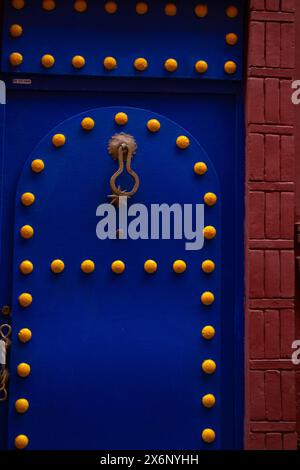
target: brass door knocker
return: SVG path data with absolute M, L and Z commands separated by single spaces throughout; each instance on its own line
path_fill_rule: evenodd
M 137 150 L 137 145 L 134 137 L 128 134 L 120 133 L 116 134 L 110 139 L 108 147 L 108 151 L 114 160 L 118 160 L 119 167 L 110 180 L 110 186 L 113 194 L 108 197 L 112 199 L 112 204 L 119 205 L 119 198 L 124 197 L 131 198 L 138 190 L 140 185 L 140 181 L 138 175 L 132 170 L 131 165 L 132 159 Z M 117 179 L 124 171 L 124 162 L 126 162 L 126 170 L 128 174 L 132 177 L 134 181 L 134 185 L 131 191 L 122 190 L 120 186 L 117 187 L 116 183 Z

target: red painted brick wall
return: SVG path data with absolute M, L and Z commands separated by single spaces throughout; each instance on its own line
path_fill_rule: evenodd
M 296 339 L 295 328 L 295 281 L 294 224 L 295 202 L 295 174 L 294 170 L 295 148 L 294 138 L 295 108 L 291 102 L 291 85 L 295 70 L 295 10 L 296 0 L 250 0 L 247 79 L 246 114 L 247 141 L 246 146 L 246 304 L 245 363 L 246 385 L 245 409 L 245 449 L 297 449 L 295 371 L 291 359 L 291 344 Z

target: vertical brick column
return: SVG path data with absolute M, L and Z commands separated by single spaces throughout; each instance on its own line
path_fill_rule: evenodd
M 251 0 L 249 16 L 249 42 L 247 74 L 246 121 L 247 142 L 246 147 L 246 292 L 245 372 L 246 386 L 245 411 L 245 449 L 297 449 L 296 420 L 295 371 L 291 359 L 292 352 L 291 345 L 295 338 L 295 286 L 294 219 L 295 201 L 294 160 L 295 156 L 294 143 L 294 107 L 291 102 L 291 82 L 294 77 L 295 63 L 295 0 Z

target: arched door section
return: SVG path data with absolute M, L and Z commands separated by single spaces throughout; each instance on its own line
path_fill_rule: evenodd
M 21 434 L 28 436 L 30 449 L 188 449 L 221 448 L 224 429 L 222 392 L 231 387 L 234 377 L 226 378 L 222 374 L 221 337 L 231 349 L 232 332 L 221 329 L 222 302 L 221 293 L 222 254 L 220 241 L 222 236 L 221 216 L 222 196 L 213 164 L 196 139 L 176 123 L 151 111 L 135 108 L 114 107 L 93 109 L 64 121 L 43 138 L 30 155 L 25 165 L 17 188 L 14 251 L 13 324 L 14 337 L 11 360 L 11 375 L 9 399 L 9 445 L 13 449 L 15 437 Z M 216 194 L 217 202 L 213 205 L 205 204 L 205 225 L 216 228 L 216 236 L 205 240 L 203 250 L 185 250 L 185 240 L 134 240 L 128 239 L 100 240 L 96 235 L 98 205 L 109 202 L 110 178 L 119 165 L 107 152 L 108 142 L 114 134 L 121 131 L 134 136 L 138 148 L 131 165 L 140 178 L 140 187 L 128 204 L 201 204 L 207 192 Z M 21 398 L 25 398 L 30 406 L 26 413 L 16 413 L 15 404 Z M 151 275 L 145 271 L 144 264 L 148 259 L 157 262 L 157 271 Z M 174 272 L 173 262 L 182 259 L 186 264 L 186 270 L 181 274 Z M 122 260 L 125 270 L 119 275 L 113 272 L 111 266 L 115 260 Z M 92 260 L 95 268 L 89 275 L 82 271 L 82 262 Z M 20 341 L 25 329 L 31 330 L 32 338 L 26 343 Z M 150 128 L 149 120 L 159 121 L 160 129 Z M 62 260 L 64 265 L 51 266 L 53 260 Z M 120 112 L 124 113 L 118 123 L 114 117 Z M 87 129 L 81 123 L 87 116 L 94 121 L 85 121 Z M 176 139 L 184 135 L 183 145 Z

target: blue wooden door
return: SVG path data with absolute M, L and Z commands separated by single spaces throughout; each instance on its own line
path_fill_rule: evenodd
M 2 238 L 3 263 L 8 273 L 0 285 L 2 304 L 12 304 L 13 343 L 11 348 L 8 414 L 7 447 L 13 449 L 16 436 L 27 435 L 30 449 L 228 449 L 242 447 L 243 241 L 243 134 L 241 67 L 235 77 L 228 77 L 210 49 L 209 58 L 211 66 L 206 80 L 199 79 L 184 68 L 176 81 L 158 67 L 147 71 L 148 79 L 138 77 L 135 72 L 128 82 L 119 77 L 132 75 L 123 63 L 113 82 L 106 77 L 91 81 L 89 68 L 73 81 L 64 77 L 39 75 L 35 62 L 14 74 L 8 65 L 3 65 L 8 92 L 3 149 L 4 167 L 3 187 L 4 203 Z M 205 205 L 205 225 L 216 228 L 216 237 L 205 241 L 203 249 L 191 252 L 185 249 L 185 240 L 133 240 L 129 239 L 99 240 L 96 233 L 99 217 L 96 213 L 98 205 L 109 202 L 110 178 L 118 167 L 107 151 L 109 140 L 117 132 L 125 132 L 135 137 L 138 148 L 132 165 L 140 180 L 140 188 L 128 205 L 139 203 L 149 208 L 153 204 L 202 204 L 206 193 L 211 192 L 218 196 L 215 206 Z M 152 276 L 144 271 L 144 262 L 150 259 L 156 261 L 158 269 Z M 80 266 L 84 260 L 93 260 L 96 269 L 90 274 L 83 273 Z M 187 269 L 183 274 L 175 274 L 172 263 L 177 260 L 185 261 Z M 125 264 L 125 271 L 120 275 L 113 274 L 111 266 L 116 259 Z M 54 260 L 62 260 L 65 268 L 60 274 L 53 273 L 50 266 Z M 96 126 L 90 131 L 83 130 L 80 122 L 87 117 L 92 118 Z M 188 137 L 190 144 L 186 149 L 179 149 L 175 142 L 180 135 Z M 16 412 L 16 401 L 26 399 L 30 408 L 24 413 Z M 19 332 L 25 328 L 32 332 L 32 339 L 26 343 L 19 340 Z M 203 272 L 202 262 L 212 259 L 216 269 L 210 274 Z M 202 304 L 201 297 L 206 291 L 214 294 L 214 301 L 210 306 Z M 23 226 L 31 226 L 34 232 L 31 238 L 23 238 L 19 233 Z M 153 119 L 160 121 L 159 132 L 150 132 L 146 124 Z M 33 272 L 24 275 L 20 270 L 23 261 L 32 262 Z M 35 195 L 34 203 L 27 206 L 20 200 L 26 192 Z M 129 122 L 118 126 L 115 117 L 118 112 L 126 113 Z M 57 134 L 65 136 L 64 146 L 55 147 L 51 139 Z M 207 172 L 201 176 L 193 168 L 200 162 L 206 163 Z M 215 334 L 211 340 L 201 333 L 206 326 L 213 327 Z M 34 172 L 31 163 L 42 159 L 44 167 L 41 172 Z M 208 395 L 213 395 L 215 402 L 210 409 L 201 402 Z M 222 12 L 214 1 L 215 20 L 221 21 Z M 202 363 L 207 360 L 217 368 L 203 370 Z M 72 74 L 59 65 L 58 74 Z M 200 33 L 213 31 L 211 22 Z M 234 52 L 236 61 L 240 60 L 241 48 Z M 230 31 L 226 19 L 221 33 Z M 210 443 L 202 439 L 203 430 L 210 430 L 206 435 Z M 22 306 L 22 299 L 30 300 L 28 307 Z M 187 24 L 189 16 L 186 10 L 183 24 Z

